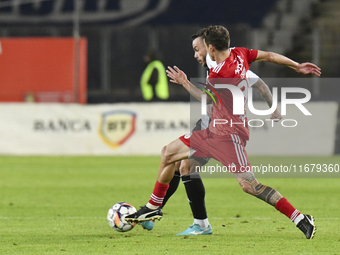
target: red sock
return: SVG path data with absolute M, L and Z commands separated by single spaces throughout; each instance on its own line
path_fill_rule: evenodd
M 283 197 L 276 203 L 275 208 L 279 211 L 287 216 L 292 221 L 294 221 L 298 215 L 302 214 L 296 209 L 288 202 L 286 198 Z
M 162 206 L 163 200 L 169 187 L 169 184 L 162 184 L 157 181 L 155 185 L 153 193 L 150 198 L 149 203 L 156 206 Z

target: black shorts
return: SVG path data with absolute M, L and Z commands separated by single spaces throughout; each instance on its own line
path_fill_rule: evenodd
M 197 121 L 195 127 L 191 130 L 194 131 L 203 130 L 207 128 L 211 120 L 211 119 L 207 117 L 204 117 Z M 202 166 L 208 163 L 210 159 L 211 158 L 194 157 L 190 157 L 193 159 L 194 159 L 199 162 Z

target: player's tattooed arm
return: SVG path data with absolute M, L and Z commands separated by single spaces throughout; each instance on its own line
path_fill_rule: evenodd
M 246 192 L 255 196 L 271 205 L 275 206 L 276 203 L 283 197 L 279 192 L 272 188 L 268 186 L 266 186 L 258 182 L 255 177 L 253 173 L 249 173 L 246 177 L 242 178 L 241 185 Z
M 268 86 L 263 80 L 259 78 L 257 82 L 251 87 L 253 87 L 259 92 L 262 97 L 267 103 L 270 108 L 272 105 L 273 100 L 272 99 L 272 94 Z
M 259 78 L 257 82 L 251 87 L 253 87 L 258 90 L 258 91 L 262 97 L 267 103 L 269 107 L 272 107 L 273 100 L 271 91 L 270 90 L 268 86 L 263 80 Z M 272 114 L 270 118 L 274 120 L 278 121 L 282 119 L 282 117 L 277 108 Z

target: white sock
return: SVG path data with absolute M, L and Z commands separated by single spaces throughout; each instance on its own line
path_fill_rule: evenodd
M 204 219 L 194 219 L 194 224 L 198 224 L 201 228 L 205 229 L 208 228 L 209 224 L 210 226 L 208 219 L 208 218 Z
M 301 214 L 299 215 L 294 219 L 294 223 L 297 225 L 304 217 L 304 216 L 305 215 Z
M 149 203 L 148 202 L 146 206 L 150 209 L 154 210 L 159 208 L 159 206 L 156 206 Z

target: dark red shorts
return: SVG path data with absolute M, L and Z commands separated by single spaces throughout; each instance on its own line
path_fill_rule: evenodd
M 194 131 L 186 135 L 180 137 L 179 139 L 185 144 L 193 150 L 190 155 L 196 157 L 210 157 L 215 159 L 221 162 L 227 169 L 231 169 L 231 172 L 240 173 L 252 171 L 250 165 L 245 148 L 246 142 L 240 138 L 237 134 L 232 134 L 221 136 L 215 134 L 210 132 L 208 128 L 204 130 Z

